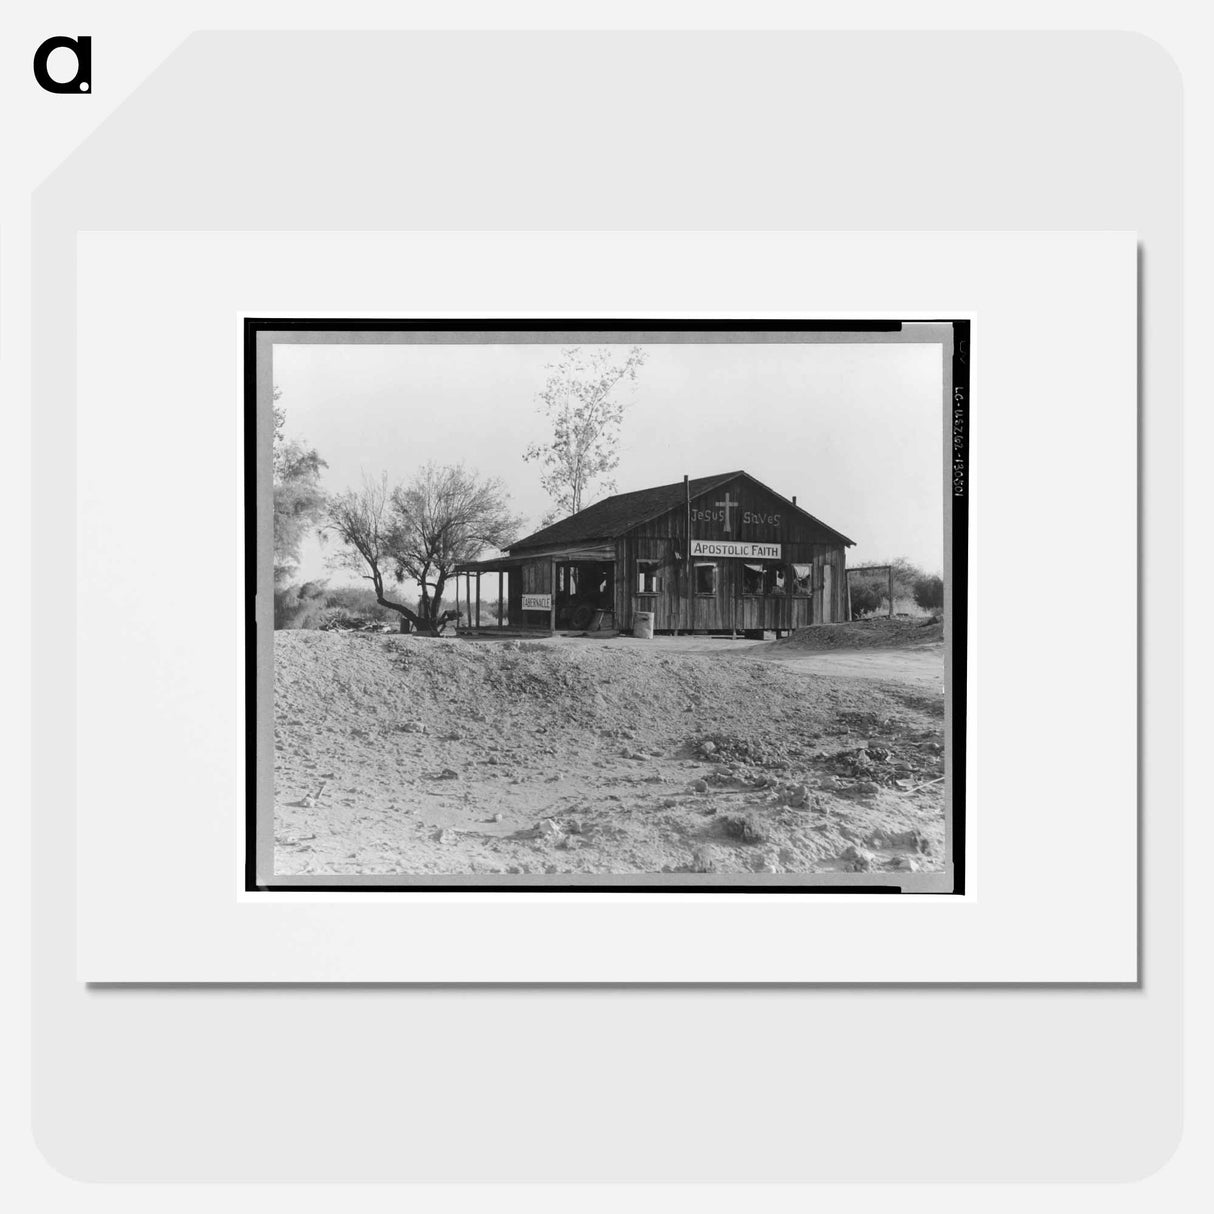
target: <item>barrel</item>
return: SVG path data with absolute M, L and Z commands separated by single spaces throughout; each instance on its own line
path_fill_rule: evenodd
M 654 613 L 647 611 L 637 611 L 635 617 L 633 635 L 638 638 L 649 639 L 653 638 L 654 624 Z

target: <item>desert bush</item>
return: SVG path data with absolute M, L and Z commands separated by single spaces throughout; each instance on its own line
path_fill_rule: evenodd
M 925 575 L 915 580 L 913 587 L 913 595 L 915 603 L 921 608 L 928 610 L 942 608 L 944 599 L 943 579 L 933 575 Z
M 930 612 L 943 606 L 943 581 L 938 575 L 930 574 L 902 557 L 886 562 L 891 566 L 895 614 L 908 612 L 913 607 Z M 883 571 L 869 574 L 855 574 L 849 578 L 853 620 L 889 610 L 889 576 Z
M 328 587 L 325 582 L 311 582 L 274 588 L 274 628 L 279 629 L 317 629 L 337 623 L 355 626 L 370 622 L 395 622 L 394 615 L 379 605 L 373 591 L 357 586 Z
M 859 618 L 878 611 L 888 606 L 888 595 L 877 582 L 853 582 L 850 593 L 853 618 Z
M 331 609 L 340 609 L 352 617 L 378 621 L 390 621 L 395 614 L 384 608 L 378 603 L 374 591 L 368 587 L 350 586 L 330 588 L 326 596 L 326 606 Z
M 274 588 L 274 629 L 295 629 L 318 628 L 324 619 L 326 608 L 326 588 L 324 583 L 311 582 Z

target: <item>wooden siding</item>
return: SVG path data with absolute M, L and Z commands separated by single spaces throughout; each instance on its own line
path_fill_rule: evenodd
M 685 506 L 636 527 L 617 541 L 617 619 L 624 630 L 632 628 L 636 611 L 653 611 L 657 631 L 728 631 L 787 630 L 816 623 L 842 621 L 846 616 L 845 549 L 830 532 L 746 478 L 737 478 L 692 501 L 691 539 L 781 544 L 781 564 L 811 566 L 811 595 L 788 594 L 746 595 L 743 589 L 743 558 L 718 557 L 717 590 L 711 597 L 693 593 L 694 561 L 689 555 Z M 656 594 L 638 594 L 638 559 L 659 561 L 660 588 Z M 832 567 L 830 603 L 826 603 L 824 567 Z M 730 531 L 724 531 L 724 514 L 729 513 Z
M 514 627 L 548 628 L 550 621 L 550 611 L 522 611 L 522 594 L 551 594 L 552 564 L 550 558 L 544 557 L 524 564 L 519 568 L 511 571 L 508 577 L 508 623 Z
M 745 477 L 740 477 L 715 487 L 692 503 L 691 539 L 780 544 L 780 564 L 810 566 L 811 594 L 744 594 L 744 557 L 716 557 L 718 571 L 716 593 L 708 596 L 693 593 L 693 563 L 714 558 L 690 558 L 685 505 L 636 526 L 615 541 L 615 616 L 618 629 L 632 630 L 637 611 L 653 611 L 655 631 L 783 631 L 814 624 L 843 621 L 846 617 L 846 549 L 834 533 Z M 509 603 L 510 622 L 544 627 L 547 613 L 521 612 L 522 593 L 552 593 L 551 557 L 538 556 L 510 578 Z M 655 594 L 638 594 L 638 560 L 656 560 L 661 584 Z M 725 512 L 729 513 L 730 531 L 724 531 Z

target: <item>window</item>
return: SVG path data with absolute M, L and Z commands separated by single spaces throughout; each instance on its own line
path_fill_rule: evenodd
M 812 565 L 795 564 L 789 567 L 792 575 L 792 593 L 796 595 L 809 596 L 812 591 Z
M 716 596 L 717 588 L 717 564 L 713 562 L 696 562 L 694 569 L 694 576 L 695 594 L 700 595 Z
M 743 594 L 748 596 L 781 595 L 787 593 L 787 567 L 779 562 L 745 562 L 742 568 L 742 586 Z
M 656 560 L 642 560 L 637 560 L 637 594 L 655 594 L 661 591 L 661 578 L 659 572 L 660 562 Z

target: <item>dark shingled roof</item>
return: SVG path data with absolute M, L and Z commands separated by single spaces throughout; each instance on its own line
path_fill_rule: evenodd
M 611 496 L 510 545 L 506 551 L 516 553 L 521 549 L 546 548 L 551 546 L 617 538 L 638 525 L 681 505 L 684 501 L 684 481 Z M 690 495 L 693 499 L 736 477 L 743 477 L 760 484 L 745 471 L 732 472 L 690 480 Z M 819 524 L 848 544 L 853 542 L 814 518 Z

